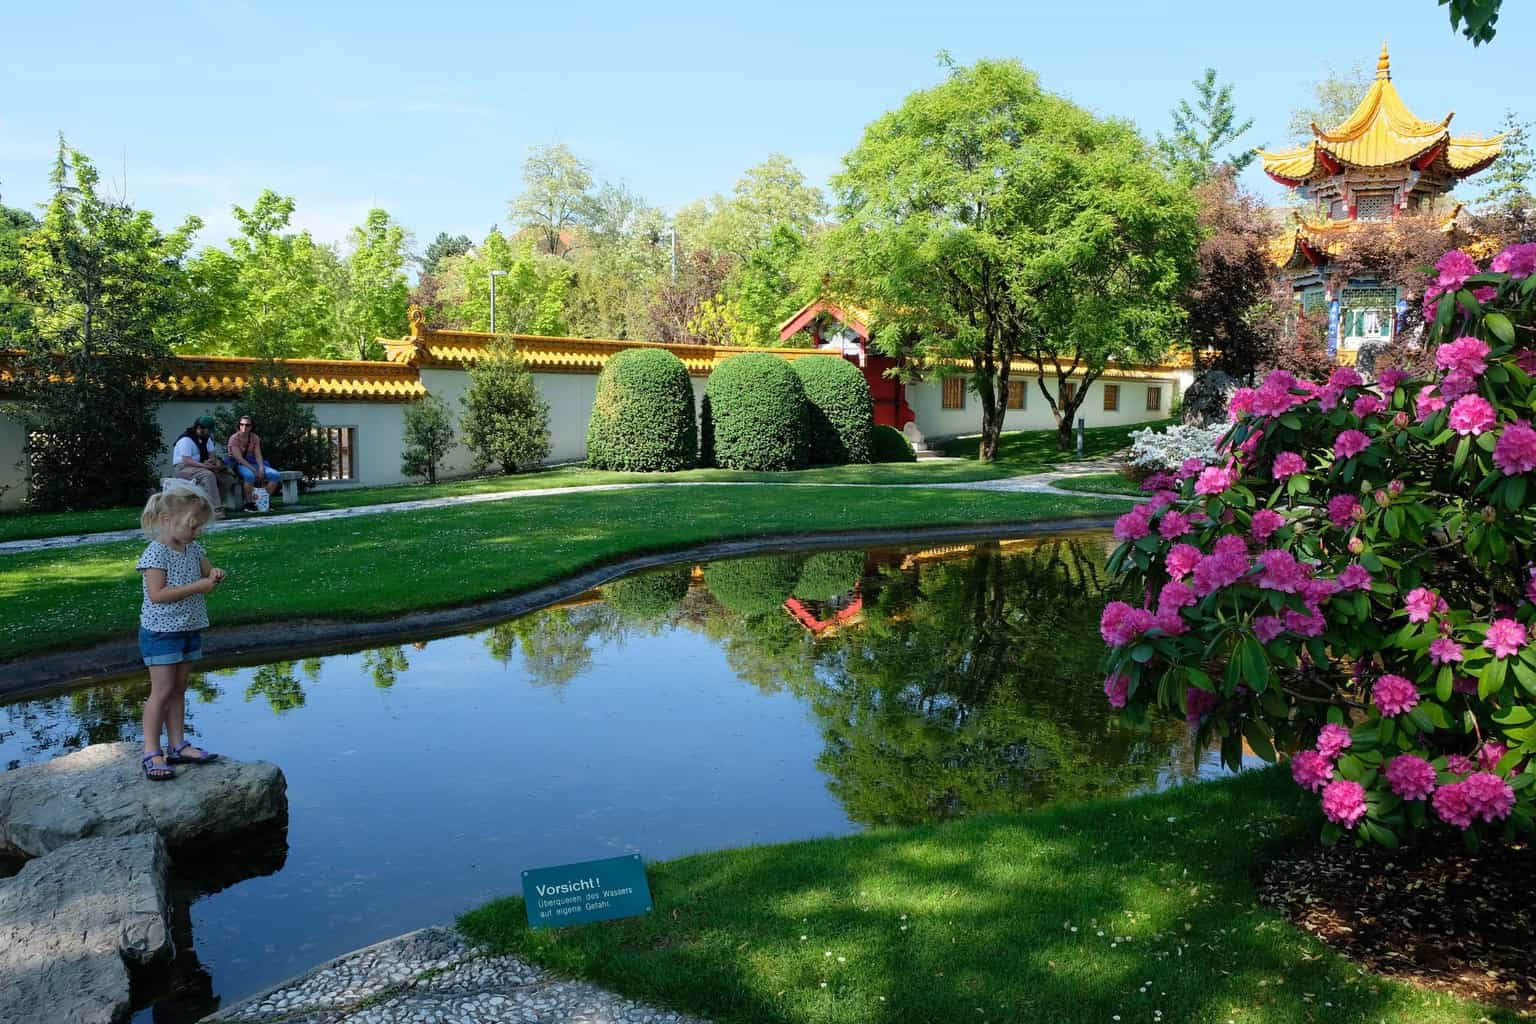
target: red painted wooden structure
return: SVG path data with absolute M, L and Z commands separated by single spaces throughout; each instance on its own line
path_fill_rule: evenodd
M 916 418 L 906 401 L 904 385 L 898 378 L 885 375 L 901 365 L 900 360 L 869 351 L 870 329 L 865 316 L 845 309 L 825 300 L 817 300 L 808 304 L 781 325 L 779 332 L 781 342 L 786 343 L 796 334 L 805 329 L 811 330 L 814 346 L 820 349 L 825 344 L 821 331 L 824 318 L 830 317 L 854 333 L 860 339 L 857 354 L 844 350 L 843 356 L 860 367 L 868 384 L 873 402 L 875 423 L 890 426 L 899 430 Z

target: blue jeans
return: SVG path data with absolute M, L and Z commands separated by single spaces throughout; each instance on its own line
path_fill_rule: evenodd
M 235 468 L 240 477 L 248 484 L 255 484 L 255 472 L 243 463 L 236 463 Z M 278 471 L 263 459 L 262 467 L 268 482 L 274 482 Z
M 146 666 L 177 664 L 184 661 L 194 661 L 201 658 L 201 630 L 196 630 L 165 632 L 153 631 L 140 627 L 138 636 L 141 655 Z

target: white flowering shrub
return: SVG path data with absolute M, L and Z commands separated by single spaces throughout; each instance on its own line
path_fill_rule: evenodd
M 1188 459 L 1197 459 L 1206 464 L 1218 462 L 1217 444 L 1230 427 L 1226 422 L 1206 427 L 1194 425 L 1177 424 L 1160 431 L 1149 428 L 1131 433 L 1132 444 L 1130 464 L 1134 469 L 1147 473 L 1177 471 Z

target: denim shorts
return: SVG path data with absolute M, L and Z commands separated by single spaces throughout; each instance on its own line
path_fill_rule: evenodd
M 164 632 L 147 630 L 141 627 L 138 634 L 141 655 L 146 666 L 168 665 L 197 660 L 202 657 L 201 640 L 201 630 Z

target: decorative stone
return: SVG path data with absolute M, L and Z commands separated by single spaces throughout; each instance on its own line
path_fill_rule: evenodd
M 134 742 L 91 745 L 77 752 L 40 764 L 0 774 L 0 853 L 38 858 L 81 839 L 157 832 L 170 849 L 218 842 L 259 826 L 285 822 L 287 814 L 286 782 L 281 770 L 268 762 L 240 762 L 225 757 L 211 764 L 176 766 L 176 779 L 157 783 L 143 777 L 139 762 L 141 747 Z
M 1222 370 L 1208 370 L 1197 376 L 1183 394 L 1182 422 L 1190 425 L 1207 426 L 1226 421 L 1229 400 L 1238 386 L 1234 378 Z
M 0 882 L 0 1022 L 62 1021 L 105 1024 L 125 1018 L 130 1008 L 130 982 L 126 961 L 139 964 L 170 956 L 172 946 L 167 923 L 167 879 L 169 860 L 163 841 L 153 831 L 130 836 L 87 839 L 26 863 L 16 876 Z
M 1380 357 L 1389 347 L 1388 343 L 1383 341 L 1368 341 L 1360 344 L 1356 356 L 1356 369 L 1365 377 L 1374 379 L 1377 361 Z

